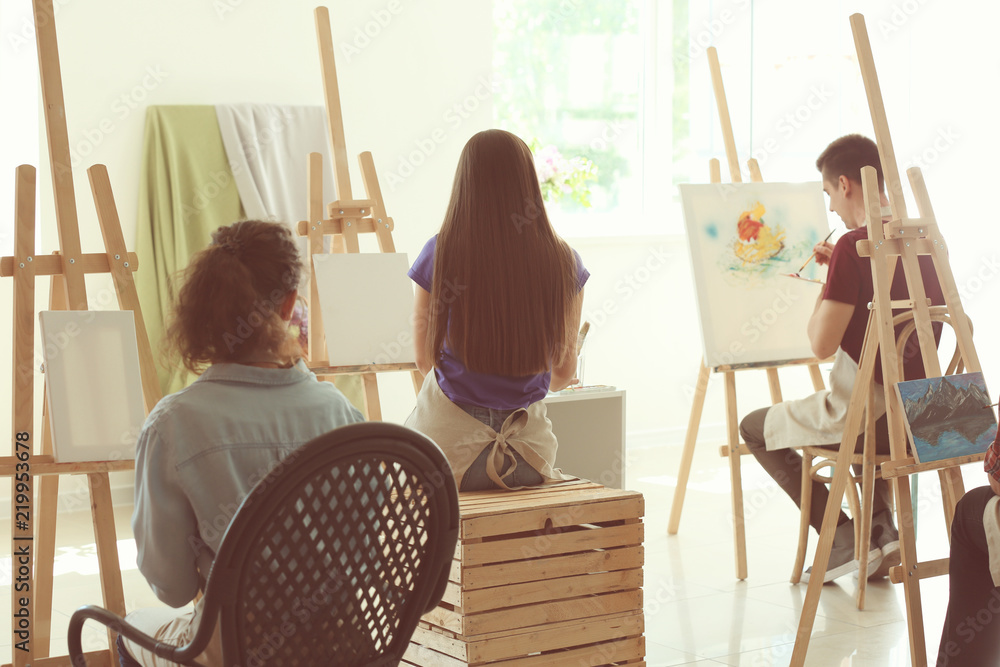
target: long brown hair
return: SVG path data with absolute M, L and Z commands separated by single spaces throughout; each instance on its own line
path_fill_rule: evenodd
M 567 335 L 573 300 L 579 290 L 575 257 L 566 243 L 556 235 L 547 218 L 530 149 L 519 137 L 501 130 L 487 130 L 474 135 L 462 150 L 450 200 L 436 246 L 428 334 L 435 360 L 445 344 L 471 371 L 506 376 L 525 376 L 546 371 L 560 361 Z
M 258 221 L 243 221 L 215 230 L 211 245 L 196 253 L 182 276 L 183 283 L 174 301 L 172 317 L 167 333 L 168 350 L 177 354 L 185 367 L 196 374 L 212 363 L 277 360 L 288 364 L 301 356 L 301 348 L 289 331 L 288 323 L 281 318 L 280 309 L 283 302 L 299 285 L 302 269 L 297 247 L 289 229 L 284 224 Z

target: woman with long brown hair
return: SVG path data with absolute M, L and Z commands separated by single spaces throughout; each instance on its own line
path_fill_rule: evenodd
M 530 149 L 519 137 L 501 130 L 487 130 L 472 136 L 461 154 L 446 215 L 440 232 L 426 244 L 408 274 L 417 284 L 414 326 L 417 365 L 426 376 L 415 409 L 406 424 L 434 439 L 448 455 L 461 491 L 540 485 L 563 477 L 554 467 L 557 444 L 541 400 L 549 390 L 559 390 L 573 382 L 576 365 L 576 345 L 584 287 L 589 275 L 576 252 L 557 236 L 548 221 Z
M 175 608 L 191 602 L 201 587 L 237 507 L 258 481 L 307 441 L 343 425 L 364 419 L 331 383 L 319 382 L 301 360 L 301 346 L 288 329 L 303 268 L 290 229 L 279 223 L 244 221 L 216 230 L 210 246 L 196 254 L 187 269 L 173 311 L 167 339 L 180 362 L 201 376 L 190 386 L 161 400 L 147 418 L 137 444 L 135 468 L 135 505 L 132 522 L 138 552 L 137 565 L 159 599 Z M 189 642 L 198 624 L 199 604 L 193 612 L 157 608 L 133 611 L 126 619 L 145 633 L 176 646 Z M 132 642 L 118 638 L 123 665 L 171 665 Z M 222 665 L 218 632 L 198 661 L 210 666 Z

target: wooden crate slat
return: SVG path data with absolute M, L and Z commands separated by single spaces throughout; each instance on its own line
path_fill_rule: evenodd
M 496 662 L 489 663 L 490 667 L 578 667 L 582 665 L 606 665 L 611 663 L 622 664 L 625 660 L 645 658 L 645 642 L 643 636 L 625 638 L 615 641 L 589 645 L 577 648 L 546 653 Z M 602 662 L 595 662 L 595 658 L 600 658 Z
M 581 494 L 581 498 L 577 503 L 567 505 L 562 503 L 548 506 L 538 506 L 534 509 L 473 517 L 462 517 L 459 539 L 481 538 L 509 533 L 544 529 L 548 526 L 557 527 L 642 516 L 643 510 L 643 497 L 637 494 L 633 496 L 611 501 L 595 494 Z
M 623 546 L 642 545 L 644 537 L 644 527 L 641 523 L 620 526 L 540 535 L 515 539 L 459 545 L 461 561 L 465 567 L 522 559 L 521 560 L 601 548 L 611 548 Z
M 500 496 L 484 497 L 482 501 L 463 504 L 460 499 L 460 510 L 463 522 L 488 516 L 501 515 L 511 512 L 515 512 L 524 507 L 543 508 L 569 507 L 586 505 L 592 503 L 603 503 L 625 498 L 634 498 L 641 499 L 642 495 L 633 491 L 588 487 L 577 490 L 550 489 L 542 491 L 534 491 L 510 498 Z
M 598 484 L 588 483 L 563 487 L 540 487 L 509 492 L 491 491 L 460 493 L 460 508 L 467 510 L 462 515 L 477 516 L 503 513 L 509 508 L 515 508 L 526 499 L 531 500 L 533 505 L 544 506 L 566 504 L 573 504 L 583 498 L 596 496 L 606 501 L 624 497 L 640 496 L 637 492 L 625 490 L 607 489 Z
M 450 571 L 450 579 L 440 605 L 421 619 L 402 663 L 416 667 L 567 667 L 578 664 L 612 664 L 636 666 L 643 663 L 645 650 L 642 596 L 644 553 L 643 496 L 637 492 L 609 489 L 583 479 L 570 484 L 508 492 L 495 491 L 460 494 L 460 533 Z
M 642 610 L 636 610 L 628 613 L 575 621 L 554 623 L 545 626 L 512 633 L 503 637 L 492 635 L 469 642 L 469 665 L 527 655 L 531 653 L 573 647 L 603 641 L 639 635 L 645 631 Z
M 414 665 L 420 667 L 466 667 L 468 664 L 465 660 L 439 652 L 429 646 L 416 643 L 415 641 L 411 641 L 404 654 L 403 661 L 399 664 L 406 665 Z
M 470 510 L 474 508 L 484 509 L 493 506 L 502 505 L 526 498 L 536 498 L 540 495 L 538 487 L 505 492 L 492 490 L 488 491 L 460 492 L 459 497 L 460 508 Z M 600 485 L 586 480 L 580 480 L 555 488 L 545 489 L 544 495 L 562 494 L 568 491 L 591 491 L 605 488 Z
M 468 644 L 451 633 L 443 632 L 438 628 L 431 626 L 422 620 L 412 635 L 411 642 L 462 661 L 464 665 L 468 660 Z
M 462 570 L 460 582 L 465 590 L 469 590 L 569 576 L 642 567 L 644 547 L 635 546 L 524 561 L 516 561 L 465 569 Z
M 637 589 L 642 588 L 643 570 L 639 569 L 581 575 L 528 583 L 502 586 L 486 589 L 468 591 L 460 595 L 458 604 L 466 615 L 519 605 L 553 601 L 579 596 Z
M 449 580 L 446 586 L 442 601 L 459 608 L 462 606 L 462 592 L 461 585 L 453 581 Z
M 498 631 L 538 626 L 550 622 L 595 617 L 640 608 L 642 604 L 642 590 L 635 590 L 607 593 L 501 609 L 469 615 L 439 607 L 424 615 L 423 619 L 432 625 L 444 628 L 467 637 Z
M 459 660 L 462 665 L 500 664 L 507 665 L 506 661 L 517 660 L 535 653 L 594 647 L 605 642 L 626 641 L 633 638 L 641 638 L 644 631 L 644 619 L 640 609 L 620 614 L 612 614 L 601 617 L 551 623 L 539 628 L 525 628 L 504 632 L 483 635 L 463 641 L 447 631 L 429 627 L 422 622 L 413 635 L 412 642 L 437 653 L 408 654 L 427 656 L 427 662 L 420 662 L 418 658 L 414 663 L 424 667 L 440 664 L 432 661 L 440 658 L 439 654 Z
M 523 607 L 492 611 L 465 617 L 464 624 L 467 630 L 465 634 L 475 635 L 502 630 L 516 629 L 522 627 L 535 627 L 548 622 L 588 618 L 626 611 L 642 607 L 642 589 L 605 594 L 531 605 Z

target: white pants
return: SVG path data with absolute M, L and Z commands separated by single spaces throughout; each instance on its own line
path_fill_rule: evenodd
M 139 609 L 127 615 L 125 620 L 144 633 L 160 641 L 175 646 L 182 646 L 190 642 L 196 631 L 201 618 L 203 603 L 203 598 L 195 606 L 193 610 L 174 609 L 165 607 Z M 134 659 L 145 667 L 174 667 L 178 664 L 156 656 L 153 652 L 141 647 L 123 636 L 122 640 L 128 652 Z M 223 667 L 220 630 L 217 624 L 213 635 L 205 651 L 196 660 L 209 667 Z

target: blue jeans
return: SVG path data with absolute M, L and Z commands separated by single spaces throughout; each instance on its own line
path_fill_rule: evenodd
M 480 453 L 463 476 L 459 491 L 469 491 L 492 490 L 500 488 L 488 476 L 486 471 L 488 457 L 492 446 L 488 445 Z M 516 462 L 516 469 L 503 481 L 509 486 L 531 486 L 540 485 L 544 481 L 540 473 L 532 468 L 518 452 L 509 449 Z M 482 423 L 499 432 L 504 422 L 515 410 L 501 410 L 460 403 L 454 403 L 461 409 Z M 499 475 L 503 476 L 512 464 L 510 458 L 506 457 Z

